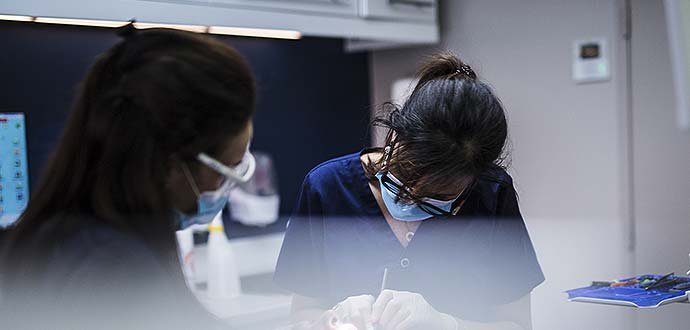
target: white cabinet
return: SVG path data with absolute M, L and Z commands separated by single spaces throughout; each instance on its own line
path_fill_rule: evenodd
M 191 0 L 201 5 L 223 7 L 242 9 L 263 10 L 281 12 L 289 12 L 309 14 L 321 14 L 351 16 L 356 16 L 358 12 L 358 0 Z
M 142 23 L 162 23 L 241 28 L 273 29 L 299 31 L 302 36 L 343 38 L 350 41 L 347 48 L 351 50 L 362 50 L 380 47 L 394 47 L 413 44 L 431 44 L 439 41 L 439 29 L 436 17 L 438 0 L 59 0 L 36 0 L 0 1 L 0 14 L 77 19 L 127 21 L 133 18 Z
M 435 22 L 437 15 L 437 0 L 359 0 L 359 15 L 364 18 L 371 19 L 404 20 L 418 21 Z

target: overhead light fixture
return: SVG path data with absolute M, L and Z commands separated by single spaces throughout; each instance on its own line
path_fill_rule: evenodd
M 214 34 L 228 35 L 252 37 L 268 38 L 289 39 L 297 40 L 301 38 L 301 33 L 298 31 L 287 30 L 269 29 L 245 28 L 217 26 L 210 26 L 207 32 Z
M 39 23 L 51 24 L 70 25 L 83 26 L 104 27 L 108 27 L 112 28 L 119 27 L 128 23 L 124 21 L 101 20 L 79 19 L 60 18 L 46 17 L 36 17 L 34 22 Z
M 32 21 L 34 20 L 34 17 L 29 16 L 13 15 L 0 15 L 0 20 L 13 21 L 31 22 Z
M 134 22 L 135 27 L 140 29 L 159 28 L 168 28 L 182 30 L 199 33 L 206 33 L 223 35 L 283 39 L 289 39 L 294 40 L 301 39 L 302 35 L 299 31 L 274 29 L 250 28 L 219 26 L 214 26 L 192 25 L 164 23 Z M 126 21 L 108 20 L 80 19 L 49 17 L 38 17 L 15 15 L 0 15 L 0 20 L 30 22 L 51 24 L 100 27 L 115 28 L 120 27 L 130 22 Z

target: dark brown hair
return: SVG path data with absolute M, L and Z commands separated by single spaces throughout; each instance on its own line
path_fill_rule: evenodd
M 229 139 L 239 134 L 251 119 L 255 106 L 255 91 L 254 80 L 249 67 L 239 53 L 229 46 L 207 36 L 168 29 L 135 30 L 131 24 L 122 29 L 123 40 L 98 57 L 83 82 L 64 131 L 25 211 L 10 232 L 8 251 L 21 251 L 24 242 L 35 240 L 38 231 L 54 228 L 53 233 L 34 248 L 45 250 L 68 234 L 74 219 L 84 219 L 134 234 L 160 251 L 174 252 L 176 223 L 171 200 L 172 193 L 166 185 L 171 169 L 179 161 L 193 162 L 195 155 L 202 151 L 215 156 Z
M 398 196 L 402 199 L 413 202 L 422 197 L 435 196 L 440 187 L 458 186 L 459 190 L 489 169 L 504 164 L 504 150 L 507 138 L 507 125 L 504 108 L 489 86 L 480 80 L 472 69 L 451 53 L 442 53 L 431 56 L 420 68 L 417 75 L 418 82 L 410 96 L 402 107 L 389 103 L 384 104 L 383 113 L 372 121 L 374 126 L 385 127 L 388 131 L 384 145 L 392 147 L 390 160 L 384 168 L 383 157 L 364 166 L 369 180 L 376 180 L 375 175 L 382 170 L 389 171 L 401 180 L 404 185 L 412 190 L 413 194 L 409 196 Z

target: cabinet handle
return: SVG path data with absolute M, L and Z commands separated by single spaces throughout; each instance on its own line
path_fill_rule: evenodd
M 389 0 L 389 4 L 393 5 L 397 4 L 414 6 L 422 8 L 429 8 L 434 6 L 434 4 L 432 0 Z

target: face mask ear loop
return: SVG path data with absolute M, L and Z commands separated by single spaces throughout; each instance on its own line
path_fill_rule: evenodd
M 188 183 L 197 197 L 201 197 L 199 196 L 201 195 L 193 177 L 192 177 L 191 173 L 186 164 L 182 163 L 182 168 Z
M 389 145 L 387 145 L 384 149 L 383 154 L 383 158 L 381 170 L 383 173 L 384 171 L 386 172 L 389 170 L 387 169 L 391 151 L 392 147 Z

